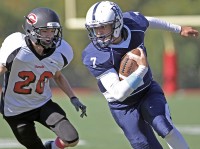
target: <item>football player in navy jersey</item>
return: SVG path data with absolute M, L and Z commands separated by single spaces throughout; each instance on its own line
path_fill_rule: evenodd
M 78 144 L 79 138 L 78 132 L 67 117 L 65 112 L 59 105 L 52 101 L 52 94 L 49 83 L 49 79 L 54 79 L 57 84 L 70 99 L 73 106 L 75 106 L 76 110 L 81 110 L 81 117 L 86 116 L 86 106 L 79 101 L 67 80 L 64 76 L 61 71 L 63 69 L 70 63 L 73 58 L 73 52 L 71 46 L 66 41 L 62 39 L 62 30 L 58 15 L 52 10 L 48 8 L 36 8 L 29 13 L 25 18 L 25 22 L 24 29 L 27 34 L 24 34 L 17 32 L 10 35 L 4 40 L 0 50 L 0 74 L 4 74 L 4 80 L 1 99 L 1 112 L 4 118 L 10 126 L 17 140 L 28 149 L 63 149 L 66 147 L 72 147 Z M 58 136 L 54 141 L 49 141 L 43 144 L 36 131 L 35 126 L 35 121 L 40 123 L 54 132 Z
M 91 6 L 86 15 L 86 23 L 85 25 L 88 31 L 91 42 L 84 50 L 82 54 L 82 59 L 84 64 L 90 72 L 97 80 L 98 87 L 108 102 L 109 107 L 113 117 L 118 125 L 123 130 L 125 135 L 134 149 L 161 149 L 162 147 L 157 140 L 151 128 L 160 136 L 165 139 L 170 148 L 175 149 L 189 149 L 188 145 L 180 133 L 173 124 L 170 115 L 169 109 L 163 91 L 157 82 L 153 79 L 150 67 L 146 63 L 145 56 L 148 54 L 144 44 L 145 31 L 149 28 L 161 29 L 177 33 L 183 36 L 198 36 L 198 31 L 190 27 L 177 25 L 152 17 L 147 17 L 138 12 L 131 11 L 122 13 L 122 12 L 118 5 L 109 1 L 100 1 Z M 120 82 L 118 73 L 121 59 L 125 54 L 135 48 L 139 48 L 142 52 L 141 56 L 130 56 L 130 58 L 135 60 L 139 66 L 137 70 L 121 81 Z

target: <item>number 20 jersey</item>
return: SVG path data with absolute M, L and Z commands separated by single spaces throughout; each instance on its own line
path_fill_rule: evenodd
M 55 75 L 56 71 L 60 71 L 70 63 L 73 57 L 73 52 L 71 46 L 65 41 L 63 39 L 61 45 L 57 48 L 49 52 L 44 56 L 37 54 L 31 45 L 29 39 L 24 35 L 20 33 L 13 33 L 5 39 L 0 50 L 0 63 L 6 67 L 8 71 L 4 75 L 4 82 L 2 90 L 1 101 L 1 112 L 6 116 L 13 116 L 39 107 L 43 105 L 51 99 L 52 95 L 51 90 L 49 84 L 49 80 Z

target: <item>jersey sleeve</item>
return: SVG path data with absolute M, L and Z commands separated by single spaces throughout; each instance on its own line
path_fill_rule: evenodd
M 137 29 L 141 30 L 142 29 L 144 31 L 146 31 L 149 26 L 149 24 L 148 20 L 145 18 L 146 17 L 139 12 L 129 11 L 124 13 L 123 12 L 124 20 L 124 24 L 133 24 L 135 29 L 139 28 Z
M 87 49 L 83 52 L 82 56 L 82 60 L 84 65 L 85 65 L 92 75 L 98 79 L 103 73 L 113 68 L 113 65 L 111 53 L 108 51 L 106 52 L 105 50 L 104 52 L 93 49 L 89 50 L 91 49 Z
M 61 69 L 65 68 L 67 65 L 68 67 L 68 65 L 72 60 L 74 55 L 73 52 L 72 48 L 66 41 L 62 40 L 62 42 L 61 46 L 59 46 L 57 50 L 61 55 L 63 63 L 62 64 L 62 68 Z
M 8 57 L 12 52 L 20 47 L 21 47 L 22 43 L 22 42 L 24 39 L 24 35 L 18 32 L 16 33 L 14 33 L 10 35 L 4 40 L 0 49 L 0 63 L 4 65 L 6 64 Z
M 181 31 L 181 26 L 179 25 L 173 24 L 166 21 L 162 20 L 158 18 L 150 17 L 146 16 L 146 18 L 149 22 L 150 26 L 148 26 L 152 29 L 159 29 L 168 31 L 178 33 L 182 32 Z

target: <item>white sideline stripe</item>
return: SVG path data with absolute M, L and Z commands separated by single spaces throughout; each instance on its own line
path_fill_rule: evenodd
M 200 135 L 200 125 L 176 125 L 175 123 L 175 125 L 180 132 L 184 134 L 193 135 Z M 12 139 L 6 138 L 8 139 L 3 138 L 5 139 L 0 139 L 0 149 L 6 149 L 10 148 L 8 149 L 15 148 L 22 148 L 23 146 L 18 143 L 16 139 Z M 78 145 L 80 146 L 88 144 L 85 142 L 87 141 L 82 140 L 80 140 Z M 41 141 L 45 142 L 51 140 L 55 140 L 52 138 L 48 138 L 50 139 L 44 139 Z M 122 132 L 121 129 L 120 132 Z
M 200 125 L 175 125 L 176 127 L 180 132 L 184 134 L 195 135 L 200 135 Z
M 175 127 L 183 134 L 190 135 L 200 135 L 200 125 L 176 125 L 175 123 Z M 120 133 L 122 133 L 124 132 L 120 129 L 119 128 Z
M 18 142 L 16 139 L 11 139 L 7 138 L 9 139 L 0 139 L 0 149 L 3 149 L 10 148 L 8 149 L 13 148 L 22 148 L 24 147 L 20 144 Z M 86 145 L 86 141 L 83 140 L 79 140 L 78 146 Z M 51 138 L 49 139 L 42 139 L 43 143 L 44 142 L 51 140 L 55 140 Z

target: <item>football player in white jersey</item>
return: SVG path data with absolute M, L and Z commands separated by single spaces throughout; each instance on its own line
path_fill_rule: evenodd
M 134 149 L 162 149 L 162 147 L 157 140 L 152 131 L 151 128 L 168 143 L 169 147 L 173 149 L 189 149 L 188 145 L 180 133 L 172 123 L 166 99 L 162 90 L 158 83 L 153 79 L 150 67 L 140 60 L 145 58 L 141 54 L 141 57 L 133 57 L 137 62 L 139 66 L 138 69 L 125 79 L 120 82 L 118 73 L 121 59 L 127 52 L 139 47 L 146 55 L 147 51 L 144 44 L 145 31 L 149 28 L 163 29 L 169 31 L 177 33 L 183 36 L 198 36 L 198 31 L 190 27 L 183 27 L 151 17 L 144 17 L 141 13 L 132 11 L 122 13 L 122 12 L 118 5 L 112 2 L 106 1 L 100 1 L 91 6 L 86 15 L 86 27 L 88 31 L 91 42 L 84 50 L 82 56 L 83 62 L 90 72 L 97 80 L 99 88 L 102 93 L 105 97 L 113 117 L 118 125 L 123 130 L 125 135 Z
M 54 79 L 57 84 L 70 99 L 73 106 L 75 106 L 76 110 L 81 110 L 81 117 L 86 116 L 86 106 L 82 104 L 76 96 L 67 80 L 64 76 L 61 71 L 63 69 L 70 63 L 73 58 L 73 52 L 71 46 L 66 41 L 62 39 L 62 30 L 58 15 L 53 10 L 46 8 L 36 8 L 29 13 L 25 18 L 25 23 L 24 28 L 26 35 L 18 32 L 12 34 L 7 37 L 2 44 L 0 51 L 0 74 L 4 74 L 4 80 L 1 99 L 1 113 L 10 126 L 17 140 L 28 149 L 63 149 L 66 147 L 72 147 L 78 144 L 79 138 L 77 131 L 67 118 L 65 112 L 59 105 L 52 101 L 52 94 L 49 83 L 49 79 Z M 54 141 L 49 141 L 44 145 L 36 133 L 35 124 L 35 120 L 54 132 L 58 136 Z

